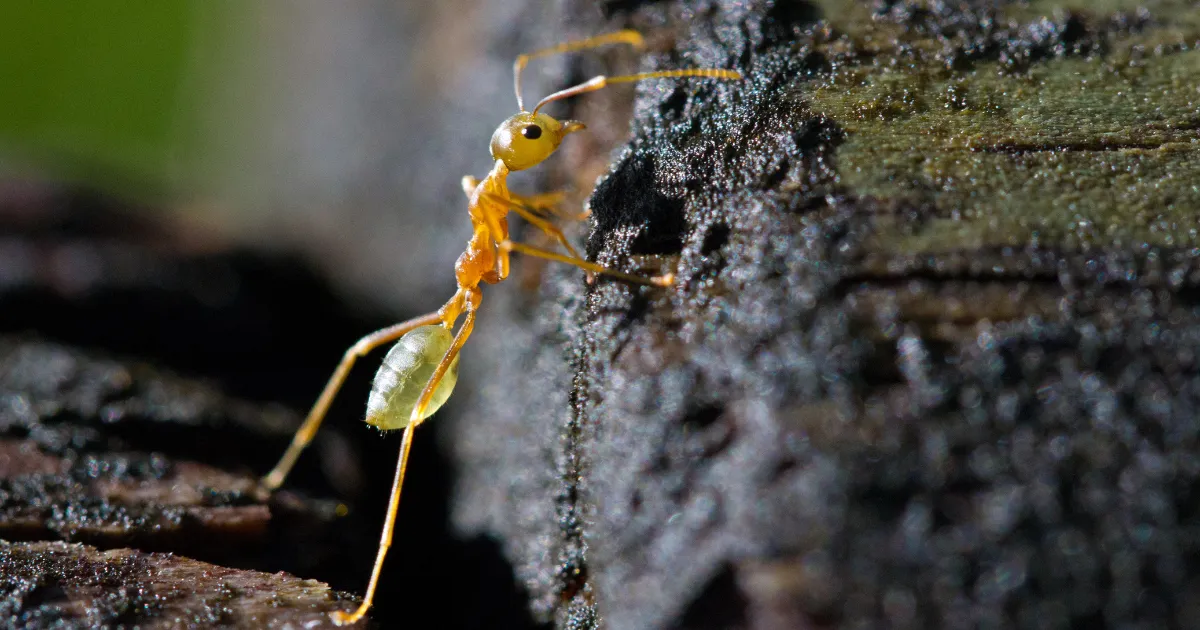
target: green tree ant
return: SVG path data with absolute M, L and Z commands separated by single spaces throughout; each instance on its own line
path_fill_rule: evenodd
M 510 254 L 514 252 L 575 265 L 591 274 L 603 274 L 634 283 L 670 287 L 674 275 L 643 277 L 617 271 L 583 259 L 550 218 L 554 213 L 555 194 L 524 197 L 509 192 L 506 182 L 509 172 L 530 168 L 549 158 L 566 135 L 585 129 L 584 123 L 571 120 L 560 121 L 538 111 L 548 103 L 601 89 L 609 85 L 659 78 L 698 77 L 720 79 L 740 79 L 742 75 L 730 70 L 701 68 L 648 72 L 613 77 L 599 76 L 541 99 L 530 112 L 525 110 L 520 89 L 520 72 L 531 60 L 549 55 L 579 51 L 611 44 L 625 44 L 641 49 L 644 38 L 636 31 L 624 30 L 558 45 L 518 56 L 514 63 L 514 83 L 519 112 L 500 124 L 491 139 L 492 171 L 481 181 L 469 175 L 462 180 L 474 233 L 455 265 L 457 292 L 438 310 L 372 333 L 355 343 L 346 353 L 277 465 L 260 482 L 268 492 L 280 487 L 302 450 L 310 443 L 355 361 L 383 344 L 396 341 L 377 372 L 368 401 L 366 422 L 383 430 L 404 429 L 399 458 L 377 556 L 363 601 L 354 613 L 334 612 L 332 618 L 339 626 L 359 621 L 371 606 L 386 553 L 391 544 L 398 504 L 415 427 L 438 410 L 450 396 L 457 379 L 459 352 L 471 334 L 481 299 L 480 283 L 497 284 L 509 276 Z M 515 213 L 562 245 L 565 254 L 510 240 L 506 215 Z M 460 316 L 465 316 L 461 325 L 452 333 Z

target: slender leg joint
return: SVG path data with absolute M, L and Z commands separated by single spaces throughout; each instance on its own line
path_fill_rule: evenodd
M 336 625 L 347 625 L 355 623 L 365 616 L 372 604 L 384 560 L 392 542 L 397 510 L 406 470 L 415 424 L 410 424 L 405 428 L 387 513 L 373 570 L 363 601 L 355 611 L 348 614 L 338 610 L 329 614 Z

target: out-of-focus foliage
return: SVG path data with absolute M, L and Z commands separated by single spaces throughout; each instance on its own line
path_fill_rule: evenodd
M 73 3 L 17 1 L 0 5 L 0 169 L 29 164 L 42 171 L 104 187 L 159 188 L 180 175 L 180 168 L 193 157 L 200 109 L 206 102 L 201 78 L 213 72 L 199 51 L 213 48 L 226 4 L 176 1 L 141 3 Z

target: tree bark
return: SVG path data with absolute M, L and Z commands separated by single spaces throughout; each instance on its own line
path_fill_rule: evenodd
M 575 270 L 546 267 L 537 298 L 508 301 L 506 320 L 482 320 L 486 380 L 452 432 L 461 472 L 454 522 L 501 539 L 541 618 L 569 628 L 889 627 L 1194 625 L 1196 586 L 1197 389 L 1195 287 L 1200 146 L 1197 141 L 1200 25 L 1191 3 L 1118 4 L 1105 11 L 1071 3 L 607 2 L 594 31 L 629 25 L 660 34 L 641 69 L 718 66 L 745 72 L 744 82 L 664 81 L 638 88 L 630 138 L 591 197 L 590 255 L 617 268 L 677 273 L 676 285 L 662 290 L 600 279 L 588 285 Z

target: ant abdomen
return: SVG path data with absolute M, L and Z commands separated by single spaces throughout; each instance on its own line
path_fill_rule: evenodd
M 366 422 L 382 430 L 402 429 L 409 424 L 415 406 L 438 364 L 452 344 L 454 336 L 442 325 L 427 325 L 413 329 L 398 340 L 388 352 L 375 376 L 368 400 Z M 423 420 L 436 412 L 450 396 L 457 381 L 458 357 L 456 356 L 443 377 L 438 383 L 429 402 L 417 420 Z

